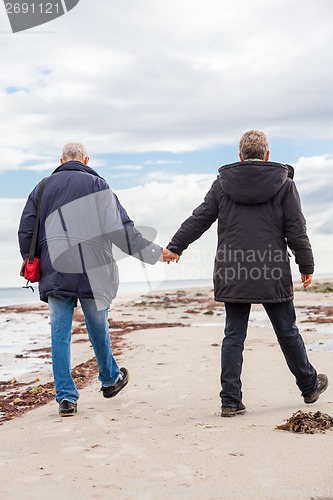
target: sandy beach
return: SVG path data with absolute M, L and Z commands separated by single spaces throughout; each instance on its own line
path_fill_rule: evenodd
M 134 300 L 129 297 L 117 299 L 110 311 L 110 329 L 116 357 L 120 365 L 128 368 L 131 376 L 129 384 L 116 398 L 109 400 L 102 397 L 93 364 L 84 364 L 94 356 L 83 327 L 80 312 L 76 316 L 73 339 L 73 368 L 83 363 L 78 375 L 81 385 L 77 416 L 60 419 L 52 391 L 52 378 L 48 351 L 43 351 L 46 362 L 38 373 L 28 373 L 14 381 L 6 380 L 0 387 L 2 423 L 1 427 L 0 498 L 6 500 L 52 500 L 61 497 L 76 499 L 225 499 L 242 498 L 265 499 L 333 499 L 333 432 L 302 434 L 275 429 L 298 410 L 309 412 L 321 411 L 333 416 L 333 382 L 332 367 L 333 345 L 333 321 L 332 292 L 296 291 L 295 301 L 300 329 L 309 351 L 309 357 L 319 373 L 326 373 L 332 382 L 328 389 L 314 405 L 305 405 L 284 360 L 274 334 L 261 306 L 254 305 L 244 354 L 243 395 L 247 413 L 233 418 L 220 418 L 220 346 L 223 335 L 224 304 L 214 302 L 211 287 L 163 292 L 152 292 Z M 33 390 L 42 397 L 32 410 L 26 412 L 24 393 L 33 395 Z M 24 314 L 21 309 L 7 307 L 1 309 L 1 314 Z M 43 315 L 48 326 L 45 309 L 36 307 L 34 314 Z M 23 409 L 10 412 L 16 405 Z M 45 405 L 42 395 L 50 402 Z

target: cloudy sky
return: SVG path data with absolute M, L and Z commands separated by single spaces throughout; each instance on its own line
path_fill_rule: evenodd
M 3 1 L 0 5 L 0 211 L 0 287 L 19 286 L 22 279 L 17 276 L 20 263 L 16 233 L 20 215 L 26 198 L 36 183 L 58 166 L 62 144 L 72 141 L 84 142 L 90 154 L 90 165 L 106 178 L 137 225 L 156 227 L 161 244 L 166 244 L 180 224 L 200 202 L 215 178 L 219 165 L 237 160 L 239 138 L 245 130 L 253 128 L 264 130 L 270 139 L 272 160 L 293 164 L 315 254 L 318 274 L 333 274 L 332 248 L 333 244 L 333 67 L 332 62 L 333 32 L 332 28 L 333 4 L 332 0 L 270 0 L 235 0 L 229 3 L 218 0 L 80 0 L 79 4 L 67 14 L 45 25 L 20 33 L 12 34 Z M 166 279 L 210 277 L 216 240 L 215 226 L 187 251 L 182 262 L 163 270 Z M 134 278 L 125 265 L 122 279 Z

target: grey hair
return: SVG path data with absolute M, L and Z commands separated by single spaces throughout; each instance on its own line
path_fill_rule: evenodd
M 65 161 L 74 160 L 78 160 L 83 162 L 88 156 L 88 154 L 84 146 L 80 143 L 68 143 L 63 147 L 61 160 Z
M 244 160 L 249 159 L 256 159 L 264 160 L 266 155 L 269 150 L 269 144 L 268 140 L 266 136 L 263 132 L 256 130 L 250 130 L 243 134 L 240 140 L 239 146 L 239 150 L 242 155 Z

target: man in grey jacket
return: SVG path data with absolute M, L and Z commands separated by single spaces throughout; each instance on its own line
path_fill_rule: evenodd
M 225 335 L 222 343 L 221 364 L 221 385 L 222 417 L 228 417 L 245 412 L 242 396 L 241 376 L 244 344 L 246 337 L 251 303 L 262 303 L 268 315 L 289 368 L 294 375 L 305 403 L 314 403 L 329 384 L 325 374 L 318 374 L 309 361 L 303 340 L 295 323 L 296 319 L 293 301 L 293 286 L 287 246 L 293 252 L 300 271 L 304 289 L 311 284 L 314 267 L 313 254 L 306 230 L 306 226 L 296 186 L 290 176 L 291 169 L 287 165 L 269 161 L 269 145 L 266 135 L 262 131 L 252 130 L 245 133 L 240 140 L 239 162 L 223 166 L 219 170 L 219 174 L 202 203 L 182 225 L 173 237 L 167 248 L 179 255 L 194 241 L 199 237 L 218 219 L 218 242 L 214 270 L 214 299 L 225 303 L 226 316 Z
M 64 146 L 60 164 L 48 178 L 40 205 L 40 222 L 38 235 L 37 254 L 40 258 L 41 278 L 39 282 L 39 291 L 41 300 L 48 303 L 50 311 L 52 349 L 52 364 L 56 394 L 60 416 L 72 416 L 76 413 L 79 394 L 71 373 L 71 338 L 73 313 L 79 299 L 83 311 L 90 341 L 93 347 L 97 362 L 102 394 L 106 398 L 113 398 L 128 384 L 128 370 L 124 367 L 119 367 L 112 353 L 109 331 L 108 310 L 117 293 L 119 281 L 117 264 L 113 255 L 114 244 L 127 254 L 149 264 L 155 264 L 158 260 L 166 262 L 178 259 L 171 252 L 143 237 L 105 180 L 88 165 L 89 157 L 83 145 L 79 143 L 69 143 Z M 22 214 L 18 234 L 21 254 L 24 259 L 28 256 L 36 219 L 39 194 L 40 182 L 30 194 Z

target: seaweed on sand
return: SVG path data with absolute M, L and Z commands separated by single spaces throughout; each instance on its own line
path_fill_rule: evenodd
M 333 427 L 333 418 L 329 415 L 325 413 L 318 411 L 314 413 L 312 412 L 305 412 L 298 410 L 288 419 L 286 419 L 284 424 L 276 426 L 276 429 L 284 430 L 299 433 L 303 433 L 312 434 L 320 432 L 324 432 L 329 429 Z

